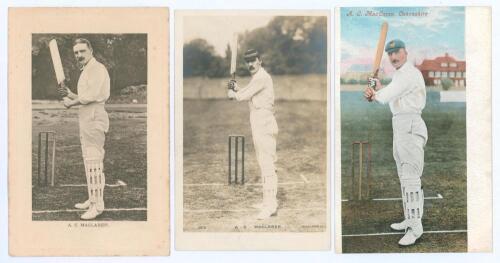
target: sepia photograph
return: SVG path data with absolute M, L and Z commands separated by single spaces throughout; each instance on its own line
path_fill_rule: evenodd
M 32 34 L 32 194 L 33 220 L 82 220 L 147 221 L 147 138 L 147 34 Z
M 178 75 L 176 100 L 178 121 L 176 127 L 177 135 L 176 161 L 179 167 L 177 178 L 182 184 L 177 184 L 178 208 L 182 221 L 178 222 L 184 233 L 324 233 L 329 231 L 329 153 L 329 136 L 328 15 L 294 15 L 276 15 L 270 12 L 259 15 L 249 12 L 218 12 L 217 14 L 206 12 L 177 15 L 176 21 L 181 21 L 176 30 L 178 54 L 176 64 Z
M 9 13 L 9 57 L 26 58 L 9 60 L 9 252 L 13 256 L 122 256 L 169 255 L 169 137 L 168 8 L 10 8 Z M 127 16 L 132 23 L 126 25 L 118 21 Z M 150 28 L 149 24 L 158 24 L 155 28 Z M 76 23 L 83 20 L 88 23 Z
M 340 61 L 339 77 L 340 143 L 341 252 L 349 253 L 468 252 L 468 217 L 468 181 L 467 108 L 470 104 L 465 91 L 478 88 L 468 83 L 468 78 L 475 73 L 467 68 L 466 41 L 466 7 L 346 7 L 339 9 Z

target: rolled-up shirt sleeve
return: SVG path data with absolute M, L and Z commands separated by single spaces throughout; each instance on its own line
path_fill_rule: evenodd
M 256 94 L 260 91 L 265 88 L 265 80 L 261 78 L 255 78 L 251 80 L 251 81 L 246 87 L 238 91 L 235 96 L 238 101 L 248 100 L 250 99 Z

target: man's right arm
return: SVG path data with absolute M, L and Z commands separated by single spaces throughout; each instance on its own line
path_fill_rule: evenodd
M 374 99 L 380 103 L 385 104 L 390 102 L 400 97 L 411 89 L 411 81 L 405 78 L 396 77 L 394 78 L 393 78 L 390 84 L 376 91 L 374 96 L 373 97 Z
M 250 83 L 245 87 L 236 92 L 235 96 L 238 101 L 246 100 L 250 100 L 253 96 L 265 88 L 266 82 L 265 84 L 265 79 L 260 78 L 258 79 L 252 79 Z

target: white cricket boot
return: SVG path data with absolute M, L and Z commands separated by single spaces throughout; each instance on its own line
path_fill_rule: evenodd
M 277 216 L 277 209 L 263 208 L 257 216 L 257 219 L 260 220 L 264 220 L 269 218 L 273 216 Z
M 76 206 L 73 206 L 78 209 L 88 209 L 90 206 L 90 200 L 87 200 L 82 203 L 78 203 L 74 205 Z
M 415 244 L 416 241 L 422 236 L 423 232 L 423 228 L 421 222 L 418 222 L 415 226 L 409 227 L 405 235 L 400 240 L 398 243 L 402 246 L 409 246 Z
M 99 211 L 96 204 L 91 204 L 89 208 L 81 217 L 82 220 L 90 220 L 94 219 L 102 213 L 102 211 Z
M 398 223 L 394 223 L 390 225 L 391 229 L 395 230 L 396 231 L 400 231 L 405 230 L 409 227 L 408 226 L 407 220 L 403 220 L 403 221 Z

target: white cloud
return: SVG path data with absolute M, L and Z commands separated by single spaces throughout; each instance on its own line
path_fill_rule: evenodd
M 413 64 L 415 63 L 419 64 L 425 59 L 431 59 L 448 53 L 457 59 L 464 60 L 464 51 L 450 43 L 448 39 L 442 39 L 447 37 L 451 31 L 448 31 L 453 24 L 463 17 L 463 12 L 460 8 L 438 7 L 417 9 L 413 8 L 407 10 L 415 12 L 418 10 L 428 12 L 428 16 L 410 17 L 411 16 L 403 17 L 398 15 L 399 10 L 405 10 L 400 8 L 369 8 L 367 9 L 363 8 L 363 12 L 370 10 L 374 12 L 393 12 L 396 16 L 377 17 L 374 19 L 386 20 L 389 24 L 389 33 L 393 36 L 403 37 L 412 44 L 407 46 L 409 54 L 408 61 Z M 376 44 L 376 40 L 371 41 L 364 36 L 356 35 L 350 39 L 342 39 L 341 44 L 341 52 L 342 56 L 341 69 L 341 73 L 346 72 L 352 64 L 366 64 L 371 66 L 375 54 Z M 383 55 L 381 66 L 385 72 L 390 76 L 394 70 L 388 59 L 386 54 Z M 349 30 L 355 30 L 356 27 L 365 25 L 361 23 L 353 25 Z
M 341 72 L 345 72 L 353 64 L 370 64 L 370 59 L 375 55 L 376 49 L 375 45 L 372 47 L 365 43 L 360 43 L 352 42 L 345 40 L 341 40 L 341 57 L 342 63 Z

